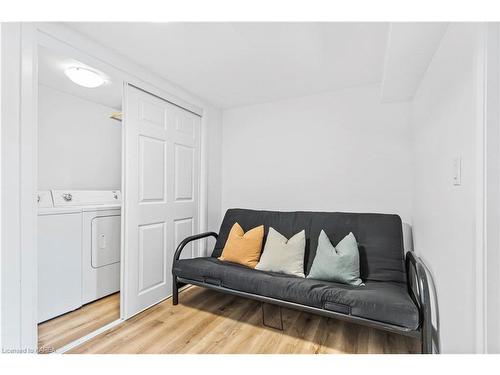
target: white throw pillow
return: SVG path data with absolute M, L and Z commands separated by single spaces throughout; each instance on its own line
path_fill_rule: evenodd
M 265 271 L 279 272 L 301 277 L 305 277 L 304 272 L 304 259 L 306 239 L 305 238 L 305 231 L 303 230 L 292 237 L 289 240 L 270 226 L 266 242 L 260 260 L 255 269 Z

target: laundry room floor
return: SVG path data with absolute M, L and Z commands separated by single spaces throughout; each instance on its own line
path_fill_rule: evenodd
M 45 322 L 38 325 L 38 333 L 39 337 L 38 342 L 39 349 L 41 353 L 49 353 L 58 349 L 120 318 L 120 293 L 116 293 L 85 305 L 78 309 Z
M 419 340 L 337 320 L 288 309 L 282 309 L 284 331 L 262 326 L 262 312 L 260 302 L 220 293 L 202 288 L 191 286 L 180 293 L 178 306 L 173 306 L 170 298 L 118 325 L 70 351 L 70 353 L 148 353 L 152 354 L 185 353 L 197 354 L 202 353 L 270 353 L 274 354 L 358 353 L 420 353 Z

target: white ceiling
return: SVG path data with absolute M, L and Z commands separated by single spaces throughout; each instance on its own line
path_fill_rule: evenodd
M 446 24 L 415 23 L 411 24 L 365 23 L 103 23 L 67 23 L 68 26 L 194 94 L 221 108 L 228 108 L 295 97 L 361 85 L 380 83 L 382 87 L 381 99 L 388 101 L 408 100 L 412 98 L 446 28 Z
M 391 24 L 389 35 L 389 41 L 386 54 L 386 62 L 384 71 L 382 89 L 382 101 L 387 102 L 411 100 L 414 96 L 420 82 L 423 77 L 428 66 L 434 55 L 447 28 L 447 23 L 397 23 Z
M 221 108 L 226 108 L 299 96 L 381 81 L 389 23 L 68 23 L 70 27 L 103 45 L 116 51 L 155 73 Z
M 87 65 L 70 57 L 56 53 L 44 47 L 40 47 L 38 55 L 38 69 L 39 83 L 69 94 L 118 110 L 121 109 L 122 102 L 121 81 L 108 73 L 110 72 L 101 72 L 107 79 L 106 84 L 97 88 L 85 88 L 74 83 L 65 76 L 64 70 L 69 67 L 87 67 L 96 70 L 96 68 Z

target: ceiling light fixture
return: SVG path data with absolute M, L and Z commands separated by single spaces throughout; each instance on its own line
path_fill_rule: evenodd
M 88 88 L 94 88 L 98 87 L 102 85 L 106 82 L 105 78 L 99 73 L 95 71 L 86 68 L 80 67 L 71 67 L 66 69 L 65 69 L 64 73 L 70 80 L 79 85 Z

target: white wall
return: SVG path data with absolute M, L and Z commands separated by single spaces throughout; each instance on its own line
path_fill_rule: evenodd
M 117 111 L 112 108 L 76 97 L 43 85 L 39 85 L 39 142 L 38 147 L 39 161 L 38 189 L 43 190 L 51 189 L 98 190 L 121 189 L 121 123 L 109 118 L 110 113 Z
M 448 29 L 422 81 L 412 104 L 412 123 L 415 159 L 415 186 L 413 220 L 413 234 L 415 250 L 427 263 L 437 284 L 441 329 L 442 351 L 448 353 L 470 353 L 475 351 L 476 318 L 475 281 L 475 231 L 476 157 L 475 140 L 477 107 L 475 65 L 477 42 L 477 27 L 470 24 L 451 24 Z M 454 186 L 452 182 L 452 159 L 459 154 L 462 158 L 462 186 Z
M 288 100 L 231 109 L 223 112 L 223 147 L 222 202 L 223 213 L 227 208 L 237 207 L 284 210 L 310 210 L 397 213 L 408 223 L 411 218 L 412 175 L 410 151 L 409 108 L 408 103 L 380 104 L 380 87 L 376 85 L 366 86 Z

